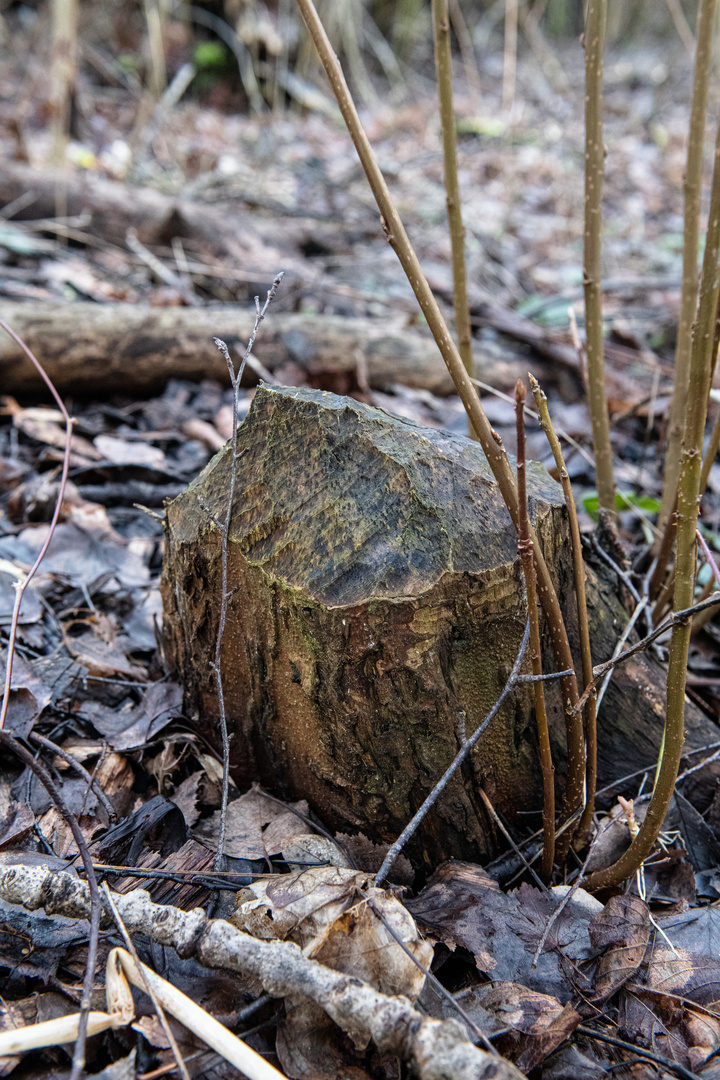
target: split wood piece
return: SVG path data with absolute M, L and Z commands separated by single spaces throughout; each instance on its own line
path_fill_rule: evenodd
M 245 306 L 212 308 L 151 308 L 143 305 L 41 302 L 30 304 L 0 300 L 0 316 L 41 360 L 50 379 L 62 394 L 103 395 L 120 392 L 145 393 L 162 388 L 171 378 L 212 379 L 228 384 L 227 364 L 213 342 L 213 335 L 222 338 L 233 352 L 242 354 L 256 318 Z M 254 352 L 271 373 L 287 363 L 295 364 L 310 378 L 334 373 L 354 378 L 360 363 L 365 365 L 372 389 L 386 389 L 397 383 L 443 395 L 455 392 L 452 381 L 429 332 L 408 328 L 404 319 L 381 320 L 275 312 L 265 325 Z M 0 364 L 3 393 L 34 393 L 44 388 L 42 381 L 22 350 L 6 335 L 0 336 Z M 248 371 L 248 386 L 258 380 Z M 487 379 L 490 374 L 478 369 L 480 378 Z
M 307 798 L 327 825 L 387 842 L 396 838 L 460 749 L 463 729 L 470 735 L 500 695 L 517 652 L 526 618 L 516 535 L 482 451 L 475 443 L 403 421 L 351 400 L 316 391 L 260 388 L 239 434 L 236 494 L 228 554 L 230 600 L 223 644 L 224 697 L 233 740 L 233 774 L 242 786 L 258 779 L 282 795 Z M 163 589 L 165 650 L 182 674 L 190 712 L 210 739 L 217 735 L 217 695 L 211 671 L 219 614 L 220 532 L 213 520 L 225 519 L 231 462 L 228 449 L 220 452 L 185 493 L 168 505 Z M 432 866 L 444 858 L 486 859 L 495 855 L 501 842 L 475 793 L 480 783 L 497 809 L 514 824 L 532 822 L 521 813 L 541 810 L 543 800 L 530 688 L 520 689 L 484 734 L 472 756 L 427 818 L 407 852 L 417 865 Z M 664 671 L 643 655 L 629 684 L 620 671 L 611 683 L 600 720 L 599 765 L 601 784 L 652 760 L 661 742 Z M 577 620 L 562 490 L 541 466 L 531 462 L 528 471 L 530 513 L 572 629 Z M 598 661 L 610 654 L 627 618 L 618 599 L 589 571 L 590 619 Z M 558 688 L 548 690 L 548 710 L 561 777 L 565 727 Z M 688 710 L 688 741 L 693 747 L 714 741 L 714 726 L 694 710 Z M 553 670 L 549 646 L 545 670 Z
M 384 995 L 365 982 L 306 957 L 298 945 L 289 941 L 261 941 L 241 931 L 222 919 L 208 919 L 201 907 L 189 912 L 152 903 L 147 892 L 140 889 L 126 895 L 116 895 L 113 901 L 129 934 L 140 934 L 159 944 L 174 948 L 183 959 L 194 958 L 207 968 L 221 968 L 257 978 L 265 991 L 274 997 L 312 1000 L 330 1016 L 358 1047 L 365 1047 L 371 1038 L 382 1053 L 394 1054 L 407 1063 L 411 1072 L 421 1080 L 522 1080 L 524 1075 L 508 1061 L 471 1044 L 464 1026 L 455 1020 L 435 1020 L 414 1009 L 406 997 Z M 9 903 L 78 918 L 87 917 L 90 907 L 88 886 L 69 874 L 54 872 L 46 866 L 0 868 L 0 898 Z

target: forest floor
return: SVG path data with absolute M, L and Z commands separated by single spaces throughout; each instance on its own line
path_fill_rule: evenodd
M 370 366 L 362 350 L 362 330 L 401 325 L 420 339 L 425 332 L 411 291 L 383 235 L 372 197 L 329 92 L 305 88 L 280 111 L 241 113 L 231 80 L 136 123 L 141 89 L 91 33 L 83 48 L 68 181 L 47 180 L 46 30 L 31 13 L 15 20 L 0 57 L 0 319 L 19 310 L 76 311 L 79 328 L 90 306 L 112 307 L 115 326 L 131 304 L 178 311 L 177 319 L 254 307 L 280 269 L 286 274 L 266 322 L 285 315 L 355 320 L 353 358 L 338 367 L 292 346 L 289 335 L 269 351 L 261 329 L 253 355 L 276 382 L 348 393 L 397 415 L 459 434 L 467 431 L 464 410 L 441 376 L 399 383 L 392 362 Z M 130 361 L 119 375 L 108 358 L 108 392 L 57 385 L 77 422 L 61 519 L 38 574 L 24 596 L 16 645 L 8 726 L 46 760 L 95 857 L 118 892 L 148 886 L 155 902 L 229 912 L 237 887 L 260 878 L 269 863 L 298 869 L 303 860 L 286 852 L 309 831 L 307 804 L 297 816 L 253 790 L 235 799 L 228 901 L 211 873 L 219 819 L 219 754 L 199 740 L 182 712 L 182 694 L 159 649 L 162 503 L 183 490 L 231 435 L 233 398 L 227 382 L 178 375 L 156 397 L 132 387 L 145 377 Z M 717 1008 L 720 946 L 712 902 L 720 898 L 720 803 L 680 809 L 682 839 L 669 844 L 665 877 L 655 874 L 655 912 L 667 927 L 648 962 L 645 950 L 656 926 L 637 892 L 602 905 L 572 901 L 559 919 L 536 968 L 531 962 L 556 899 L 528 884 L 506 896 L 480 867 L 446 868 L 406 905 L 435 943 L 433 969 L 473 1019 L 525 1073 L 540 1066 L 551 1080 L 616 1072 L 716 1075 L 720 1025 Z M 460 69 L 456 106 L 476 366 L 487 414 L 510 451 L 514 446 L 513 384 L 530 369 L 547 392 L 554 421 L 569 437 L 566 458 L 586 532 L 592 529 L 594 475 L 581 359 L 572 344 L 568 311 L 572 307 L 582 335 L 583 60 L 578 42 L 549 46 L 541 40 L 520 56 L 513 110 L 502 118 L 502 52 L 490 48 L 469 83 Z M 682 188 L 693 64 L 679 41 L 612 48 L 606 60 L 604 262 L 607 380 L 618 486 L 637 505 L 620 516 L 628 558 L 640 560 L 650 541 L 662 479 L 662 454 L 682 272 Z M 16 581 L 31 565 L 49 531 L 65 437 L 61 415 L 6 362 L 0 349 L 0 660 L 4 669 Z M 362 117 L 403 219 L 442 308 L 450 315 L 452 289 L 440 134 L 433 82 L 416 73 L 400 73 L 390 91 L 368 92 Z M 393 1055 L 353 1050 L 350 1040 L 268 997 L 255 979 L 211 971 L 149 943 L 142 955 L 291 1076 L 399 1076 Z M 53 914 L 36 921 L 3 900 L 0 909 L 0 1027 L 16 1027 L 76 1010 L 86 959 L 87 922 Z M 0 866 L 39 863 L 65 869 L 78 857 L 74 838 L 36 778 L 4 752 L 0 776 Z M 145 1016 L 136 1031 L 91 1043 L 92 1071 L 108 1077 L 155 1075 L 173 1059 L 159 1025 Z M 720 722 L 720 628 L 710 621 L 692 645 L 689 691 L 708 717 Z M 351 858 L 324 868 L 350 898 L 383 858 L 364 838 L 342 838 Z M 70 1071 L 64 1050 L 0 1060 L 1 1075 L 63 1077 Z M 181 1044 L 193 1076 L 237 1075 L 182 1028 Z M 720 550 L 720 473 L 714 465 L 701 519 L 708 543 Z M 573 1033 L 601 1010 L 628 1050 Z M 537 425 L 528 425 L 528 454 L 550 466 L 552 458 Z M 431 1016 L 450 1016 L 446 1002 L 426 986 L 420 1004 Z M 144 363 L 172 370 L 173 342 L 168 337 Z M 241 392 L 241 419 L 253 398 L 256 367 Z M 320 911 L 328 901 L 314 880 L 307 907 Z M 68 768 L 68 755 L 91 771 L 94 785 Z M 482 933 L 465 915 L 479 905 L 485 913 Z M 665 1064 L 652 1067 L 641 1048 L 660 1054 Z M 143 191 L 160 194 L 139 213 Z M 103 932 L 101 960 L 115 940 Z M 127 867 L 157 875 L 141 882 Z M 712 165 L 708 130 L 706 188 Z M 55 341 L 56 358 L 72 343 Z

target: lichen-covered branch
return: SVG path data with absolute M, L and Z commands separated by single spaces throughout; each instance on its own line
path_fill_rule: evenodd
M 522 1074 L 508 1062 L 473 1046 L 462 1026 L 454 1020 L 434 1021 L 413 1008 L 405 997 L 383 995 L 364 982 L 324 966 L 306 957 L 298 946 L 290 942 L 256 940 L 221 919 L 210 920 L 200 908 L 189 912 L 153 903 L 145 890 L 136 890 L 113 898 L 129 933 L 141 933 L 160 944 L 173 947 L 181 957 L 193 957 L 208 968 L 221 968 L 257 977 L 266 992 L 275 997 L 307 997 L 321 1007 L 360 1046 L 370 1037 L 381 1051 L 399 1055 L 424 1080 L 521 1080 Z M 47 912 L 85 919 L 91 910 L 88 885 L 73 876 L 41 867 L 13 866 L 0 869 L 0 898 L 33 910 L 42 908 Z

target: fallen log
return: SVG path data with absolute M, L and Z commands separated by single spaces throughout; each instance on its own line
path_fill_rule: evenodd
M 225 705 L 233 737 L 233 773 L 242 786 L 257 779 L 286 797 L 305 797 L 328 825 L 347 831 L 363 831 L 375 841 L 394 841 L 432 788 L 499 696 L 517 653 L 526 618 L 516 536 L 482 451 L 474 442 L 417 426 L 348 399 L 315 391 L 261 386 L 240 431 L 235 493 L 228 547 L 228 611 L 221 652 Z M 217 741 L 218 707 L 213 671 L 220 606 L 221 521 L 227 510 L 232 455 L 226 447 L 167 509 L 163 589 L 165 652 L 182 674 L 189 711 L 207 736 Z M 481 784 L 498 811 L 514 824 L 529 821 L 521 814 L 542 809 L 542 794 L 531 693 L 526 686 L 506 704 L 425 821 L 408 852 L 416 863 L 429 868 L 446 858 L 488 859 L 502 843 L 475 789 Z M 599 726 L 601 783 L 653 760 L 662 734 L 664 671 L 650 656 L 638 656 L 632 674 L 618 670 L 607 692 Z M 528 476 L 531 515 L 573 631 L 575 605 L 562 489 L 534 462 Z M 597 660 L 606 660 L 628 619 L 618 599 L 589 571 L 592 638 Z M 557 687 L 547 692 L 556 761 L 562 767 L 565 731 Z M 716 729 L 696 710 L 688 709 L 686 724 L 690 746 L 712 742 Z
M 5 162 L 0 173 L 0 206 L 24 200 L 14 217 L 18 220 L 54 219 L 57 214 L 58 201 L 62 203 L 64 215 L 74 217 L 87 213 L 90 219 L 84 231 L 125 248 L 127 229 L 134 229 L 142 243 L 149 245 L 169 245 L 173 237 L 202 241 L 217 251 L 231 255 L 243 267 L 272 277 L 291 254 L 287 246 L 281 250 L 277 243 L 278 231 L 276 222 L 267 221 L 235 204 L 230 213 L 226 207 L 217 207 L 167 194 L 145 187 L 137 187 L 103 178 L 87 171 L 77 172 L 47 169 L 39 170 L 24 164 Z M 291 233 L 283 231 L 284 240 L 290 241 Z
M 42 362 L 47 373 L 60 392 L 87 395 L 121 392 L 150 393 L 162 388 L 172 378 L 200 379 L 213 378 L 225 384 L 229 383 L 226 363 L 213 342 L 213 335 L 224 339 L 232 351 L 243 353 L 256 316 L 244 306 L 209 308 L 152 308 L 141 305 L 80 303 L 25 303 L 0 301 L 0 319 L 8 323 Z M 371 388 L 379 390 L 398 383 L 446 396 L 455 389 L 429 332 L 408 328 L 404 319 L 372 319 L 276 312 L 266 326 L 254 352 L 270 373 L 291 361 L 308 375 L 357 372 L 359 363 L 364 363 Z M 0 363 L 4 393 L 35 393 L 45 387 L 36 370 L 16 343 L 5 334 L 0 335 Z M 247 386 L 257 382 L 257 377 L 247 371 Z

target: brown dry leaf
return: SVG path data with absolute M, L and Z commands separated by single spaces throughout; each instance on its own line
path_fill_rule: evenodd
M 641 899 L 630 896 L 615 896 L 610 899 L 603 910 L 592 919 L 589 925 L 590 940 L 594 948 L 603 951 L 598 961 L 591 1000 L 598 1002 L 606 999 L 635 974 L 644 958 L 652 930 L 648 908 Z
M 337 844 L 330 838 L 315 834 L 305 833 L 295 837 L 284 846 L 281 854 L 291 871 L 300 870 L 308 866 L 321 865 L 350 868 L 350 863 Z
M 152 545 L 139 541 L 127 542 L 103 531 L 90 531 L 71 522 L 57 525 L 43 562 L 43 572 L 65 578 L 74 586 L 90 585 L 105 575 L 127 588 L 146 586 L 149 580 L 147 561 L 152 552 Z M 47 538 L 49 524 L 26 528 L 5 546 L 13 549 L 13 557 L 18 563 L 31 565 Z
M 78 849 L 69 826 L 53 806 L 37 819 L 37 827 L 50 845 L 54 853 L 61 858 L 70 858 L 79 855 Z M 75 819 L 85 840 L 89 844 L 97 833 L 104 830 L 103 823 L 94 817 L 83 815 Z
M 490 1031 L 505 1030 L 496 1040 L 495 1044 L 500 1053 L 515 1063 L 525 1074 L 538 1065 L 568 1037 L 581 1021 L 580 1014 L 569 1004 L 564 1006 L 554 997 L 534 992 L 520 985 L 509 983 L 501 983 L 491 986 L 475 987 L 473 995 L 475 1002 L 494 1019 L 494 1023 L 484 1029 Z
M 120 465 L 143 466 L 162 470 L 168 467 L 166 457 L 163 451 L 157 447 L 149 445 L 144 441 L 122 439 L 116 436 L 99 435 L 94 438 L 94 446 L 101 459 Z
M 124 651 L 124 647 L 131 644 L 123 635 L 119 635 L 112 620 L 100 612 L 96 612 L 85 619 L 76 619 L 63 623 L 63 640 L 68 651 L 75 661 L 82 664 L 91 675 L 107 678 L 120 677 L 126 679 L 142 681 L 147 677 L 146 668 L 133 664 Z M 71 630 L 77 633 L 71 634 Z
M 277 856 L 281 853 L 300 837 L 308 835 L 310 831 L 308 823 L 297 815 L 275 804 L 275 815 L 267 824 L 262 833 L 262 837 L 265 853 L 269 857 Z M 309 812 L 309 807 L 305 799 L 295 804 L 299 812 L 307 816 Z M 315 858 L 304 861 L 320 861 Z M 268 809 L 271 805 L 267 799 Z
M 43 407 L 22 408 L 12 398 L 3 398 L 4 412 L 11 412 L 14 426 L 28 436 L 40 442 L 64 451 L 67 439 L 64 417 L 59 410 Z M 86 464 L 90 462 L 101 460 L 101 455 L 92 444 L 81 436 L 73 433 L 72 442 L 72 453 L 78 464 Z
M 629 984 L 623 993 L 618 1019 L 622 1037 L 640 1046 L 646 1046 L 694 1071 L 700 1068 L 720 1046 L 720 1017 L 680 996 L 659 992 L 646 987 Z
M 320 1007 L 306 1000 L 294 1002 L 286 1000 L 285 1013 L 279 1025 L 276 1041 L 276 1050 L 284 1073 L 296 1080 L 370 1080 L 370 1073 L 357 1065 L 351 1065 L 350 1061 L 354 1055 L 348 1040 Z
M 186 420 L 182 427 L 183 432 L 189 439 L 193 439 L 203 443 L 212 453 L 216 453 L 223 448 L 227 440 L 222 436 L 216 427 L 208 422 L 196 417 Z
M 282 843 L 288 841 L 295 835 L 308 833 L 308 825 L 276 801 L 266 797 L 259 788 L 255 787 L 228 804 L 225 852 L 229 856 L 252 860 L 266 858 L 279 853 L 278 840 Z M 219 830 L 220 816 L 219 811 L 210 818 L 199 823 L 196 832 L 199 837 L 211 843 L 216 843 Z M 305 800 L 292 804 L 300 813 L 309 814 L 309 807 Z M 265 831 L 279 818 L 279 825 L 271 832 L 269 847 L 265 844 Z
M 386 843 L 375 843 L 362 833 L 354 835 L 343 833 L 336 833 L 337 839 L 342 843 L 343 849 L 351 855 L 359 869 L 369 873 L 376 873 L 379 869 L 391 846 Z M 389 883 L 412 887 L 415 877 L 415 873 L 409 860 L 402 853 L 396 860 L 388 876 Z
M 172 719 L 182 716 L 183 693 L 181 687 L 174 683 L 165 682 L 148 685 L 140 704 L 124 709 L 111 709 L 99 702 L 87 702 L 82 705 L 82 716 L 90 720 L 98 731 L 105 737 L 112 748 L 117 751 L 132 750 L 143 746 L 160 732 Z
M 367 901 L 368 897 L 396 934 L 427 968 L 434 953 L 429 943 L 420 940 L 413 918 L 403 905 L 380 889 L 368 886 L 368 876 L 360 872 L 336 867 L 318 867 L 292 874 L 271 876 L 254 882 L 239 896 L 252 894 L 253 898 L 240 903 L 231 920 L 235 925 L 262 939 L 291 939 L 301 946 L 307 954 L 338 970 L 351 972 L 387 994 L 403 993 L 414 1000 L 422 988 L 424 976 L 397 943 Z

